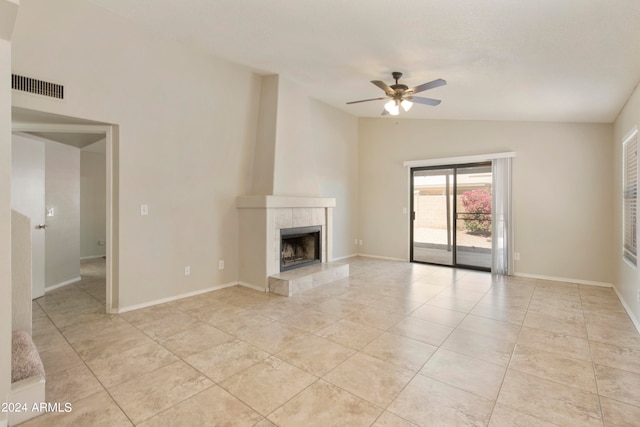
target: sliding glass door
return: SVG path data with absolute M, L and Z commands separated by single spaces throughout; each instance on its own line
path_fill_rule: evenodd
M 475 164 L 437 167 L 415 168 L 411 169 L 411 261 L 453 266 L 490 270 L 491 264 L 491 191 L 492 179 L 491 162 Z

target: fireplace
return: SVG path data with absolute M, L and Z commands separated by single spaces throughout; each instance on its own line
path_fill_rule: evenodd
M 280 271 L 282 272 L 304 266 L 321 262 L 322 249 L 321 244 L 321 226 L 312 226 L 308 227 L 285 228 L 280 230 L 281 241 L 280 248 Z

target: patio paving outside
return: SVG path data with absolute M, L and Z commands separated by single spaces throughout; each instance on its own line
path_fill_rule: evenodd
M 414 245 L 413 256 L 415 261 L 427 262 L 448 265 L 452 265 L 452 252 L 447 250 L 447 229 L 442 229 L 419 227 L 414 228 L 414 242 L 429 244 L 429 246 L 423 245 Z M 456 235 L 458 246 L 457 262 L 460 264 L 485 267 L 489 268 L 491 264 L 491 237 L 474 235 L 462 230 L 458 230 Z M 444 245 L 443 247 L 431 246 L 433 245 Z

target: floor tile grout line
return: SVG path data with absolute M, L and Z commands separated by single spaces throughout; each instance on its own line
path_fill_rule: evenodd
M 93 376 L 95 380 L 99 383 L 103 390 L 110 398 L 113 402 L 119 409 L 126 418 L 130 421 L 132 425 L 136 425 L 133 421 L 116 400 L 108 389 L 96 375 L 87 363 L 85 359 L 79 354 L 75 348 L 64 334 L 58 327 L 49 317 L 48 313 L 41 307 L 53 325 L 57 330 L 59 334 L 63 337 L 69 346 L 74 352 L 85 367 Z M 81 399 L 85 399 L 101 392 L 99 391 Z
M 591 364 L 593 377 L 596 389 L 596 394 L 598 403 L 598 407 L 600 418 L 601 423 L 603 427 L 605 426 L 605 420 L 604 413 L 602 409 L 602 401 L 599 388 L 599 384 L 598 377 L 596 373 L 596 366 L 593 354 L 591 343 L 589 336 L 586 322 L 586 318 L 584 316 L 584 310 L 582 290 L 583 289 L 579 288 L 580 303 L 581 307 L 581 311 L 585 320 L 584 325 L 589 349 L 589 353 L 591 357 Z
M 518 341 L 523 329 L 524 320 L 523 323 L 519 325 L 517 325 L 519 328 L 518 338 L 516 340 L 516 344 L 514 344 L 514 348 L 511 353 L 509 361 L 509 365 L 511 364 L 511 358 L 512 358 L 516 348 L 517 342 Z M 525 313 L 525 319 L 526 317 L 526 313 L 528 313 L 531 311 L 529 310 L 535 294 L 535 292 L 529 296 L 528 302 L 527 309 Z M 352 355 L 349 357 L 353 357 L 353 356 L 358 353 L 367 354 L 363 352 L 363 349 L 369 344 L 365 344 L 364 346 L 359 349 Z M 411 313 L 418 309 L 414 309 L 414 310 L 410 312 L 406 312 L 402 313 L 403 317 L 403 319 L 410 317 Z M 465 316 L 461 322 L 468 318 L 471 313 L 472 310 L 473 312 L 473 307 L 472 309 L 465 313 Z M 388 331 L 394 326 L 392 326 L 385 329 L 382 329 L 383 332 L 381 333 L 392 333 Z M 504 323 L 512 324 L 513 323 L 505 322 L 500 319 L 493 319 L 489 317 L 486 317 L 492 320 L 498 321 Z M 434 353 L 432 353 L 427 361 L 424 362 L 422 366 L 424 367 L 425 364 L 428 363 L 428 362 L 435 353 L 435 350 Z M 452 328 L 452 332 L 449 335 L 454 331 L 459 328 L 460 323 L 457 323 L 459 324 Z M 49 321 L 53 323 L 51 319 L 48 314 L 43 310 L 42 310 L 45 314 L 49 320 Z M 152 338 L 153 341 L 160 345 L 162 345 L 156 338 Z M 230 333 L 228 334 L 234 337 L 234 339 L 238 339 L 235 333 Z M 418 370 L 413 376 L 412 378 L 415 378 L 416 375 L 420 375 L 420 370 Z M 583 315 L 584 317 L 584 304 L 581 303 L 581 307 Z M 275 355 L 278 353 L 271 353 L 269 352 L 271 357 L 279 357 Z M 427 301 L 425 301 L 425 302 L 418 306 L 419 307 L 425 306 Z M 475 307 L 479 304 L 481 300 L 478 300 L 474 306 Z M 54 327 L 61 333 L 60 329 L 54 324 Z M 442 344 L 442 343 L 437 347 L 436 351 L 441 348 Z M 593 356 L 592 358 L 592 366 L 595 367 L 595 363 L 593 360 Z M 179 359 L 184 361 L 184 359 L 183 358 L 176 355 L 176 356 Z M 502 389 L 502 385 L 504 384 L 504 378 L 503 376 L 502 383 L 500 389 Z M 504 372 L 507 372 L 509 368 L 510 367 L 508 365 Z M 62 334 L 66 341 L 70 344 L 65 336 Z M 495 407 L 495 403 L 494 401 L 494 406 L 492 410 L 492 414 Z M 485 293 L 485 297 L 489 291 L 488 289 Z M 82 362 L 86 364 L 87 363 L 83 361 L 85 360 L 81 358 Z M 79 289 L 86 293 L 88 293 L 83 289 Z M 315 378 L 322 379 L 323 379 L 323 377 L 317 377 Z M 344 291 L 343 293 L 339 295 L 342 296 L 344 296 Z M 310 334 L 318 336 L 317 334 L 313 333 Z M 282 351 L 287 348 L 285 347 L 282 347 L 284 348 L 280 351 Z M 370 356 L 375 358 L 377 356 L 369 355 Z M 586 340 L 590 343 L 591 341 L 590 339 Z M 212 380 L 213 384 L 216 384 L 215 381 Z M 317 383 L 318 380 L 316 380 L 313 384 Z M 412 339 L 413 338 L 407 337 L 405 338 L 410 339 Z M 381 359 L 379 359 L 377 360 L 382 360 L 383 362 L 387 362 Z M 405 302 L 410 300 L 406 299 L 405 298 Z M 279 322 L 283 319 L 279 319 L 276 321 L 280 321 Z M 590 347 L 590 354 L 591 352 L 591 345 Z M 395 298 L 390 296 L 389 298 Z M 372 307 L 373 309 L 373 305 L 368 307 Z M 181 332 L 177 332 L 176 334 L 180 333 Z M 377 339 L 378 338 L 374 338 L 373 340 Z M 214 327 L 215 327 L 215 325 L 211 325 Z M 226 333 L 228 332 L 224 331 L 222 331 Z M 387 409 L 388 407 L 390 405 L 387 405 Z M 383 411 L 381 414 L 385 411 L 383 409 Z M 329 296 L 327 297 L 331 297 L 333 296 Z M 205 377 L 207 376 L 203 374 Z M 445 383 L 443 382 L 443 384 L 447 384 Z M 349 393 L 349 392 L 345 390 L 345 391 Z M 496 401 L 497 403 L 497 399 L 496 397 Z M 284 323 L 285 322 L 280 322 L 282 323 Z M 166 349 L 169 351 L 171 350 Z M 173 352 L 170 353 L 174 354 Z M 41 307 L 40 307 L 41 309 L 43 308 Z M 400 319 L 399 323 L 401 321 Z M 187 363 L 186 360 L 185 363 Z M 194 369 L 196 369 L 195 366 Z M 410 379 L 409 383 L 411 381 Z M 598 393 L 597 393 L 598 395 L 600 394 Z M 286 315 L 285 318 L 287 317 Z M 446 337 L 445 340 L 446 342 Z M 75 352 L 75 347 L 74 350 Z M 406 383 L 405 386 L 406 388 Z M 396 397 L 397 399 L 397 394 Z

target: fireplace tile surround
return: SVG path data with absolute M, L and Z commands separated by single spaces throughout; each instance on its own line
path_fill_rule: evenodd
M 237 199 L 236 205 L 239 210 L 240 226 L 240 284 L 263 291 L 270 291 L 287 296 L 348 276 L 348 264 L 328 263 L 332 258 L 332 244 L 333 210 L 336 205 L 335 198 L 273 196 L 242 196 Z M 310 226 L 321 226 L 321 264 L 308 266 L 280 273 L 280 229 Z M 272 282 L 273 288 L 269 289 Z

